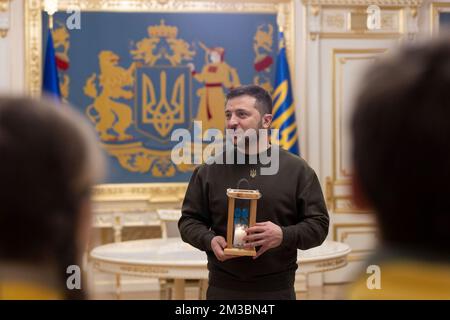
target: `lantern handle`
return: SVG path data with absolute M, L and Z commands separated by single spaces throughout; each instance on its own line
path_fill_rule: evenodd
M 243 178 L 239 180 L 237 184 L 237 189 L 241 189 L 240 187 L 241 183 L 245 183 L 243 182 L 247 183 L 248 188 L 246 189 L 249 190 L 250 190 L 250 184 L 248 180 L 244 178 Z

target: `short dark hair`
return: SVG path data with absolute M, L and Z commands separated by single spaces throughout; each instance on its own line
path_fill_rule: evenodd
M 368 70 L 356 101 L 352 122 L 353 156 L 355 175 L 364 194 L 377 213 L 382 236 L 386 242 L 425 247 L 431 249 L 443 248 L 448 252 L 450 248 L 450 59 L 450 41 L 446 39 L 441 41 L 408 46 L 376 63 Z
M 226 103 L 231 99 L 242 96 L 247 95 L 255 98 L 256 100 L 255 107 L 257 108 L 261 115 L 268 114 L 272 114 L 272 108 L 273 104 L 272 99 L 270 95 L 266 90 L 261 87 L 257 85 L 244 85 L 233 89 L 227 94 L 226 99 Z
M 81 221 L 80 206 L 83 200 L 90 195 L 90 188 L 95 181 L 103 160 L 95 142 L 96 138 L 92 129 L 81 116 L 67 106 L 55 105 L 47 101 L 34 100 L 27 98 L 0 98 L 0 260 L 37 265 L 50 262 L 57 264 L 61 292 L 66 294 L 66 298 L 84 298 L 84 290 L 67 290 L 66 285 L 66 270 L 69 265 L 81 263 L 81 254 L 85 248 L 79 248 L 78 235 Z

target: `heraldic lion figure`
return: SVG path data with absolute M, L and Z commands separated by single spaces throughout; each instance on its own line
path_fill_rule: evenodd
M 133 62 L 128 69 L 118 66 L 119 56 L 111 51 L 101 51 L 99 54 L 99 63 L 100 67 L 99 84 L 102 89 L 100 94 L 97 96 L 97 90 L 95 85 L 96 75 L 95 73 L 87 79 L 84 89 L 85 94 L 95 99 L 93 104 L 86 109 L 86 114 L 95 125 L 102 141 L 122 141 L 134 138 L 125 132 L 131 124 L 133 119 L 132 114 L 132 109 L 126 104 L 112 100 L 115 99 L 133 99 L 133 91 L 125 88 L 133 85 L 134 81 L 133 74 L 136 66 Z

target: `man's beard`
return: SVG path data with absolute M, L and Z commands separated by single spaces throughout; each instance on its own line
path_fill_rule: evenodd
M 248 130 L 244 131 L 241 129 L 234 130 L 233 135 L 234 133 L 232 141 L 234 145 L 240 149 L 245 149 L 245 150 L 251 147 L 255 147 L 258 145 L 260 137 L 260 130 L 268 130 L 263 127 L 262 122 L 261 120 L 259 124 L 258 123 L 257 129 L 246 129 Z

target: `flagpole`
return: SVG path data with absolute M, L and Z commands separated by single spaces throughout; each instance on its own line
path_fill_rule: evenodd
M 54 47 L 52 34 L 53 26 L 53 14 L 57 11 L 58 5 L 57 0 L 44 0 L 44 9 L 47 13 L 49 18 L 49 26 L 47 40 L 43 72 L 42 90 L 43 94 L 48 96 L 55 100 L 55 102 L 61 102 L 61 93 L 58 74 L 58 69 L 56 60 Z
M 278 9 L 277 16 L 277 23 L 279 32 L 283 33 L 284 32 L 285 20 L 285 15 L 283 11 L 283 6 L 284 5 L 280 4 Z
M 44 0 L 44 11 L 46 11 L 48 15 L 49 19 L 49 29 L 52 30 L 53 30 L 53 16 L 56 11 L 57 11 L 58 5 L 58 0 Z
M 53 30 L 53 15 L 49 15 L 49 29 L 52 30 Z

